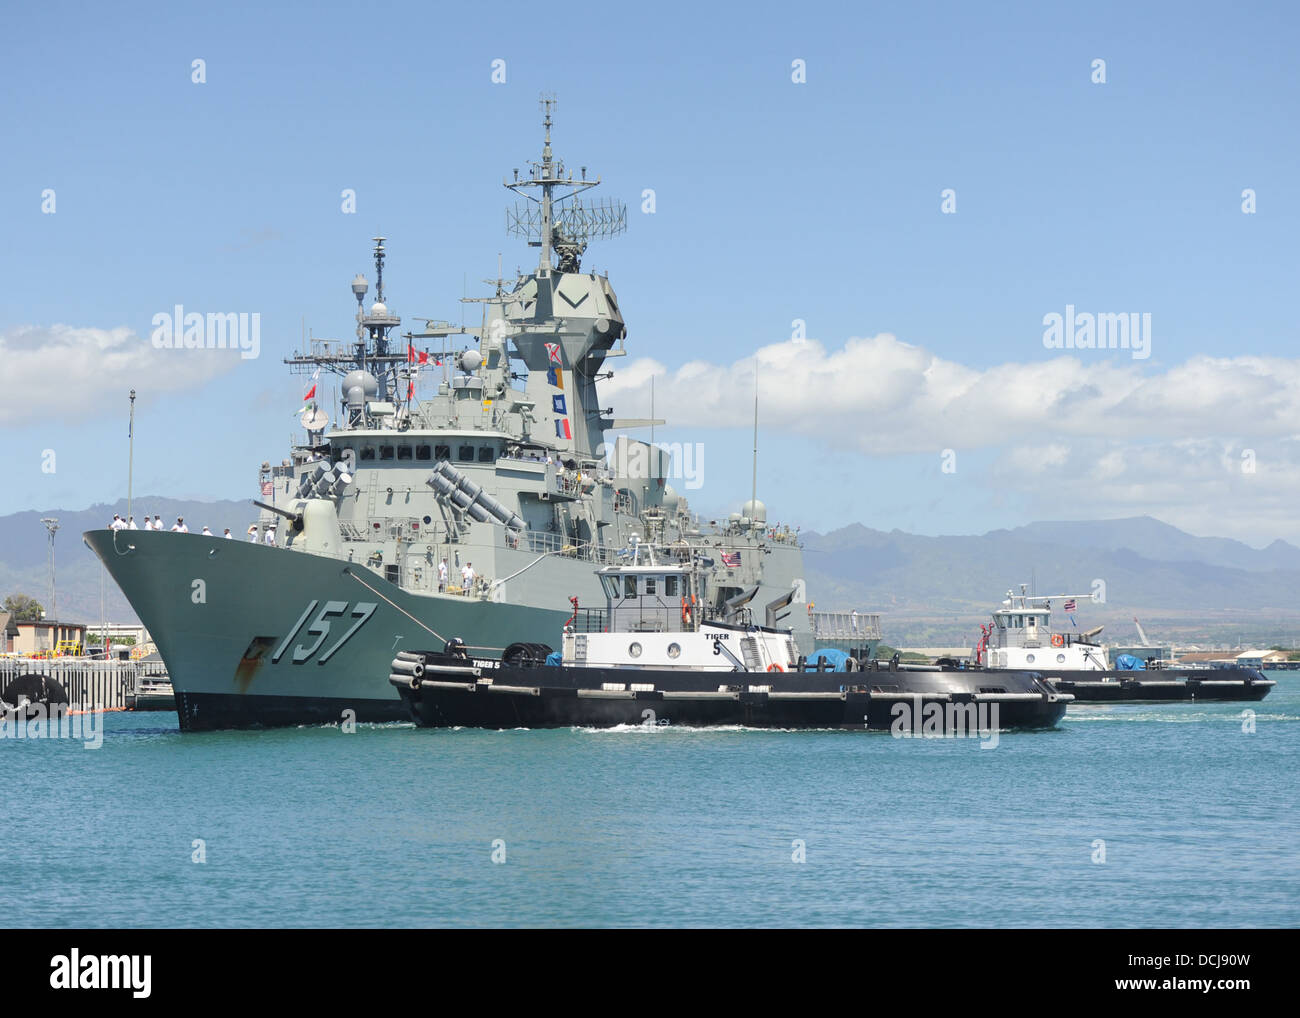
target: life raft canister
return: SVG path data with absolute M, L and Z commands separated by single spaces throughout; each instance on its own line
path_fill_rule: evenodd
M 784 672 L 785 669 L 778 663 L 773 663 L 768 666 L 767 671 L 770 672 Z
M 1061 634 L 1053 634 L 1051 638 L 1051 643 L 1053 647 L 1057 647 L 1059 648 L 1064 646 L 1064 636 Z

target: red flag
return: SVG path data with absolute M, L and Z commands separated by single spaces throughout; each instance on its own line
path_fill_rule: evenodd
M 311 399 L 315 397 L 316 389 L 316 384 L 314 383 L 310 390 L 307 392 L 303 398 L 304 402 Z
M 422 351 L 417 351 L 412 344 L 408 344 L 408 363 L 413 364 L 427 364 L 429 359 L 429 353 Z
M 408 386 L 408 401 L 412 399 L 414 395 L 414 380 L 412 379 Z

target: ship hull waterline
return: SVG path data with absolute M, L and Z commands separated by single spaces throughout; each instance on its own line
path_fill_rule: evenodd
M 171 678 L 181 730 L 190 731 L 328 723 L 408 721 L 410 716 L 387 679 L 384 665 L 398 649 L 456 637 L 487 656 L 515 639 L 544 643 L 556 639 L 567 612 L 470 597 L 410 594 L 359 564 L 320 555 L 219 538 L 163 532 L 95 530 L 83 535 L 151 634 Z
M 835 729 L 885 731 L 907 734 L 975 734 L 981 730 L 1048 729 L 1058 725 L 1073 698 L 1027 676 L 1000 693 L 980 693 L 977 685 L 938 670 L 920 676 L 893 672 L 814 672 L 748 673 L 549 666 L 479 668 L 460 676 L 441 669 L 437 678 L 392 673 L 388 680 L 403 698 L 413 720 L 422 727 L 518 728 L 609 727 L 624 725 L 731 726 L 790 729 Z
M 1277 683 L 1254 669 L 1235 667 L 1222 669 L 1158 669 L 1146 671 L 1095 670 L 1051 671 L 1043 668 L 1037 672 L 1062 692 L 1073 694 L 1078 703 L 1203 702 L 1256 702 L 1264 699 Z M 972 670 L 987 675 L 1003 675 L 1017 670 L 997 669 Z

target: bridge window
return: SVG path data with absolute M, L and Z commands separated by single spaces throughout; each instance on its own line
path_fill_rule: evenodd
M 450 460 L 451 456 L 450 446 L 446 445 L 435 445 L 434 454 L 435 459 L 440 461 L 445 460 Z
M 375 459 L 375 450 L 373 446 L 365 446 L 361 448 L 360 459 L 364 461 Z
M 404 444 L 397 447 L 397 460 L 412 460 L 413 451 L 411 446 Z
M 490 463 L 494 461 L 494 451 L 492 447 L 480 447 L 478 454 L 478 461 L 481 463 Z
M 420 445 L 416 447 L 416 459 L 418 460 L 427 461 L 431 459 L 431 446 L 427 445 Z
M 381 445 L 379 448 L 379 456 L 380 460 L 392 460 L 394 457 L 394 446 L 390 445 Z
M 458 459 L 463 462 L 473 462 L 475 457 L 475 451 L 473 446 L 466 445 L 458 448 Z

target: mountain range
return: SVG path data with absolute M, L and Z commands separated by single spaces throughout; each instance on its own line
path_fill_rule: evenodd
M 1008 589 L 1027 583 L 1039 594 L 1104 595 L 1104 601 L 1080 599 L 1076 622 L 1083 628 L 1105 623 L 1109 641 L 1136 641 L 1135 615 L 1155 642 L 1291 643 L 1293 633 L 1300 633 L 1300 548 L 1278 539 L 1261 550 L 1231 539 L 1195 536 L 1145 516 L 1101 521 L 1039 522 L 979 535 L 931 536 L 879 531 L 855 524 L 826 533 L 802 532 L 809 594 L 819 607 L 882 611 L 885 641 L 895 645 L 966 645 Z M 106 621 L 134 621 L 132 609 L 79 538 L 83 531 L 108 525 L 114 513 L 126 514 L 125 501 L 83 509 L 22 512 L 0 517 L 0 596 L 23 592 L 46 604 L 49 590 L 48 545 L 42 518 L 55 516 L 61 524 L 56 541 L 57 612 L 64 619 L 92 622 Z M 133 500 L 132 512 L 161 515 L 167 528 L 181 515 L 196 533 L 205 523 L 218 535 L 228 526 L 239 540 L 259 512 L 248 501 L 177 499 L 149 496 Z

